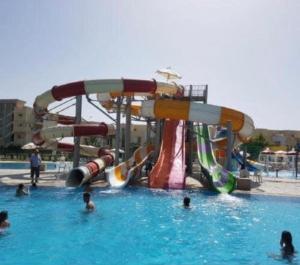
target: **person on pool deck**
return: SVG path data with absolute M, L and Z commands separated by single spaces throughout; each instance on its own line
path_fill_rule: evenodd
M 25 188 L 24 184 L 20 183 L 22 184 L 19 184 L 16 190 L 16 196 L 21 197 L 19 196 L 27 195 L 29 194 L 28 190 L 25 190 Z
M 0 214 L 0 228 L 1 230 L 10 226 L 10 224 L 8 220 L 8 212 L 6 211 L 1 211 Z
M 91 196 L 90 193 L 86 192 L 83 195 L 83 200 L 86 204 L 86 209 L 90 211 L 93 211 L 95 208 L 95 204 L 90 199 Z
M 242 178 L 249 178 L 250 175 L 248 170 L 246 169 L 245 165 L 242 165 L 240 171 L 239 177 Z
M 30 162 L 31 174 L 30 173 L 31 178 L 31 182 L 33 185 L 37 183 L 40 173 L 41 157 L 40 157 L 38 149 L 35 149 L 34 153 L 32 154 L 30 158 Z M 35 175 L 35 179 L 34 177 Z
M 283 231 L 281 237 L 280 244 L 281 248 L 281 252 L 282 258 L 287 259 L 291 259 L 294 255 L 295 251 L 294 247 L 292 243 L 292 236 L 290 232 L 288 231 Z
M 189 197 L 184 197 L 183 202 L 184 209 L 185 208 L 190 208 L 190 201 L 191 201 Z

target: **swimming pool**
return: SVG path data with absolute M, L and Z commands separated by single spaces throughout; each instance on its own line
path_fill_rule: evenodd
M 14 188 L 0 188 L 0 209 L 8 209 L 12 227 L 0 236 L 0 247 L 1 265 L 19 264 L 59 265 L 66 264 L 103 264 L 107 265 L 122 264 L 158 264 L 162 265 L 227 264 L 281 264 L 266 255 L 269 253 L 279 253 L 279 242 L 281 231 L 287 229 L 293 232 L 295 246 L 299 250 L 300 242 L 299 228 L 300 224 L 300 199 L 259 196 L 234 196 L 184 191 L 162 192 L 143 189 L 128 189 L 120 191 L 102 190 L 93 190 L 92 196 L 98 210 L 89 214 L 83 211 L 82 193 L 73 189 L 62 189 L 40 188 L 33 190 L 28 198 L 14 198 Z M 181 207 L 182 197 L 187 194 L 190 196 L 193 207 L 189 210 Z
M 29 169 L 30 167 L 30 163 L 28 162 L 22 162 L 4 161 L 0 161 L 0 169 Z M 58 167 L 58 162 L 44 162 L 42 163 L 46 165 L 46 170 L 56 170 Z

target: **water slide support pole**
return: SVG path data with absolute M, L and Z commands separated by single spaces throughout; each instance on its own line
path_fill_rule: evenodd
M 227 126 L 227 142 L 226 159 L 226 169 L 229 171 L 231 171 L 232 168 L 231 163 L 232 143 L 233 145 L 232 140 L 233 136 L 232 131 L 232 125 L 231 121 L 227 121 L 226 128 Z
M 156 119 L 155 126 L 155 141 L 154 145 L 155 143 L 154 158 L 154 162 L 156 162 L 159 154 L 160 148 L 160 140 L 161 124 L 160 119 Z
M 76 136 L 78 137 L 74 137 L 74 149 L 73 164 L 73 168 L 75 168 L 79 166 L 80 154 L 80 137 Z M 75 124 L 79 124 L 81 123 L 82 109 L 82 97 L 83 96 L 80 95 L 76 96 L 76 109 L 75 120 Z
M 247 147 L 245 144 L 243 147 L 243 164 L 246 165 L 247 157 Z
M 115 119 L 114 119 L 108 114 L 100 108 L 95 104 L 94 104 L 92 99 L 90 98 L 88 94 L 86 94 L 86 98 L 89 103 L 97 109 L 103 113 L 101 114 L 103 114 L 107 117 L 114 122 L 116 122 Z
M 154 146 L 155 144 L 154 150 L 154 154 L 153 158 L 155 159 L 152 161 L 156 163 L 157 160 L 159 155 L 161 142 L 161 130 L 162 124 L 160 119 L 156 119 L 155 122 L 155 133 Z M 158 94 L 157 96 L 156 94 L 155 99 L 159 99 L 160 98 Z
M 191 176 L 193 172 L 192 167 L 193 169 L 193 122 L 191 121 L 187 121 L 187 138 L 189 145 L 189 149 L 187 163 L 187 173 Z M 191 103 L 192 99 L 192 95 L 193 87 L 191 84 L 189 87 L 189 100 Z
M 208 92 L 208 86 L 206 83 L 203 95 L 204 98 L 203 101 L 204 104 L 207 104 Z
M 299 153 L 298 144 L 297 146 L 295 160 L 295 177 L 297 180 L 298 174 L 298 157 Z
M 116 124 L 115 141 L 115 157 L 114 164 L 116 167 L 119 163 L 119 153 L 120 145 L 121 127 L 121 108 L 122 100 L 120 96 L 117 99 L 117 105 L 116 120 Z
M 147 122 L 146 135 L 146 140 L 147 144 L 150 144 L 150 140 L 151 128 L 151 122 L 149 118 L 147 118 Z
M 131 97 L 129 96 L 127 97 L 126 98 L 126 115 L 125 140 L 125 160 L 128 160 L 130 157 L 130 152 L 131 134 Z
M 267 153 L 266 158 L 266 166 L 267 176 L 269 176 L 269 157 L 270 157 Z

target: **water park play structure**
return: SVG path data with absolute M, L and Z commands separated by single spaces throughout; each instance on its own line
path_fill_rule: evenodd
M 198 154 L 199 160 L 214 189 L 221 192 L 230 192 L 234 189 L 235 181 L 233 176 L 216 164 L 212 154 L 205 124 L 211 125 L 228 126 L 240 141 L 246 141 L 252 133 L 254 126 L 252 119 L 247 115 L 235 110 L 206 103 L 207 95 L 207 88 L 201 90 L 201 96 L 191 85 L 187 89 L 174 83 L 159 82 L 154 80 L 112 79 L 110 80 L 100 80 L 80 81 L 57 86 L 36 97 L 34 104 L 34 129 L 33 142 L 37 145 L 47 148 L 69 151 L 76 153 L 76 148 L 83 154 L 93 157 L 99 157 L 84 166 L 76 167 L 70 172 L 66 182 L 67 186 L 80 186 L 107 168 L 107 179 L 112 187 L 123 187 L 127 184 L 131 177 L 140 172 L 141 168 L 150 157 L 155 163 L 149 177 L 149 188 L 160 188 L 183 189 L 185 185 L 186 172 L 191 172 L 193 137 L 194 139 L 193 125 L 201 122 L 202 126 L 196 125 L 196 131 L 198 143 Z M 85 94 L 88 99 L 91 94 L 97 94 L 102 111 L 111 112 L 116 112 L 116 124 L 95 123 L 73 124 L 80 123 L 81 109 L 81 96 Z M 100 135 L 104 137 L 115 134 L 115 154 L 108 149 L 80 145 L 78 141 L 76 145 L 61 143 L 57 139 L 65 137 L 78 137 L 92 135 Z M 130 151 L 130 127 L 132 117 L 147 123 L 147 144 L 137 149 L 131 158 Z M 60 101 L 72 97 L 77 97 L 79 103 L 76 110 L 76 118 L 51 114 L 48 110 L 48 106 L 56 101 Z M 125 161 L 119 164 L 119 158 L 120 140 L 120 112 L 125 112 L 126 116 L 125 141 Z M 44 127 L 45 120 L 52 115 L 60 126 Z M 155 135 L 154 143 L 150 143 L 150 128 L 155 122 Z M 189 144 L 189 150 L 186 152 L 186 140 Z M 162 142 L 159 134 L 163 127 Z M 186 160 L 188 160 L 188 167 L 186 170 Z

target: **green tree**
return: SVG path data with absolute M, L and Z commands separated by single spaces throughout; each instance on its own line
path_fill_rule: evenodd
M 268 143 L 262 134 L 259 134 L 259 135 L 251 139 L 249 142 L 242 145 L 242 149 L 245 145 L 247 149 L 247 151 L 250 155 L 250 159 L 257 160 L 258 157 L 260 153 L 263 149 L 269 145 Z
M 97 136 L 92 136 L 84 138 L 84 144 L 87 145 L 91 145 L 96 147 L 100 147 L 101 145 L 99 139 L 99 137 Z

